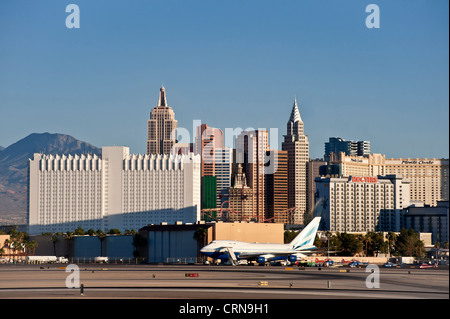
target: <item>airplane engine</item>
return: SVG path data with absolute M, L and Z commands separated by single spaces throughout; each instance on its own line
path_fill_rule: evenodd
M 298 262 L 296 261 L 300 261 L 306 257 L 306 255 L 299 253 L 295 253 L 297 254 L 291 254 L 289 257 L 289 261 L 293 263 Z
M 267 262 L 268 262 L 276 256 L 272 254 L 264 254 L 266 255 L 261 255 L 257 257 L 257 261 L 259 264 L 263 264 Z

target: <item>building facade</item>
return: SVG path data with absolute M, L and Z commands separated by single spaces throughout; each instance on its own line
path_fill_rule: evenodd
M 449 242 L 449 201 L 439 201 L 435 207 L 425 206 L 426 205 L 411 206 L 407 209 L 407 213 L 405 215 L 405 227 L 408 229 L 413 229 L 417 232 L 421 232 L 432 233 L 432 244 L 440 243 L 442 248 L 445 242 Z
M 270 160 L 266 153 L 269 151 L 268 136 L 268 130 L 255 130 L 253 131 L 244 131 L 236 137 L 236 159 L 237 163 L 241 163 L 247 179 L 247 186 L 252 189 L 253 194 L 252 198 L 253 202 L 253 219 L 257 222 L 264 222 L 266 208 L 265 207 L 265 175 L 268 170 L 264 165 Z
M 341 138 L 337 137 L 330 137 L 328 142 L 325 143 L 325 158 L 328 158 L 331 153 L 339 154 L 337 153 L 343 152 L 347 155 L 356 156 L 368 156 L 370 153 L 370 141 L 346 141 Z
M 101 157 L 95 155 L 67 156 L 34 154 L 34 158 L 29 161 L 29 179 L 28 224 L 30 234 L 39 234 L 43 232 L 61 232 L 72 231 L 79 226 L 85 229 L 103 230 L 118 229 L 122 231 L 136 229 L 148 224 L 174 221 L 195 222 L 200 219 L 200 161 L 198 156 L 190 155 L 137 155 L 129 154 L 129 147 L 103 147 Z
M 288 152 L 288 204 L 289 208 L 296 208 L 294 214 L 294 224 L 303 224 L 304 220 L 304 215 L 307 210 L 307 204 L 308 188 L 307 183 L 308 179 L 307 172 L 307 165 L 309 161 L 309 143 L 308 138 L 304 133 L 304 124 L 301 118 L 296 99 L 295 99 L 289 120 L 287 124 L 287 133 L 284 137 L 284 141 L 282 144 L 282 150 Z
M 147 131 L 148 135 L 147 140 L 147 154 L 170 154 L 174 145 L 177 143 L 176 136 L 173 131 L 177 129 L 177 120 L 175 120 L 175 114 L 172 108 L 168 106 L 164 85 L 160 90 L 158 105 L 152 109 L 147 125 Z
M 307 167 L 307 174 L 308 178 L 307 185 L 308 189 L 307 204 L 307 213 L 313 216 L 315 208 L 316 190 L 315 178 L 316 178 L 321 176 L 320 171 L 320 167 L 327 164 L 323 159 L 315 159 L 309 161 Z
M 220 149 L 215 149 L 215 172 L 217 179 L 217 207 L 221 207 L 224 202 L 228 199 L 228 191 L 232 184 L 233 151 L 233 149 L 226 147 Z
M 254 210 L 253 191 L 247 184 L 247 179 L 244 171 L 243 170 L 242 164 L 239 163 L 237 167 L 237 171 L 234 177 L 234 181 L 233 186 L 229 188 L 228 193 L 229 207 L 233 210 L 228 212 L 228 221 L 251 221 L 255 219 L 254 214 Z
M 410 195 L 411 200 L 423 202 L 425 205 L 436 206 L 438 201 L 449 201 L 449 159 L 412 159 L 396 158 L 388 159 L 385 155 L 379 154 L 371 154 L 367 157 L 353 156 L 348 156 L 341 152 L 338 154 L 331 154 L 329 163 L 339 165 L 342 176 L 346 177 L 354 175 L 357 176 L 367 176 L 390 175 L 394 174 L 402 176 L 410 180 L 411 184 Z
M 325 178 L 321 177 L 315 179 L 317 196 L 317 212 L 322 218 L 322 230 L 345 232 L 392 231 L 399 231 L 405 226 L 403 216 L 408 206 L 410 206 L 410 183 L 408 180 L 396 175 L 374 177 L 366 176 L 357 176 L 334 178 Z
M 223 133 L 221 129 L 209 127 L 207 124 L 202 124 L 197 127 L 194 147 L 195 149 L 195 154 L 199 154 L 201 157 L 201 171 L 202 177 L 207 176 L 215 176 L 217 179 L 217 198 L 216 202 L 218 208 L 227 198 L 228 194 L 228 190 L 231 186 L 232 165 L 233 157 L 233 150 L 223 145 Z
M 289 217 L 290 217 L 288 210 L 288 156 L 287 151 L 272 150 L 271 153 L 273 154 L 276 168 L 273 172 L 266 174 L 266 219 L 278 223 L 283 223 L 287 224 L 292 222 Z

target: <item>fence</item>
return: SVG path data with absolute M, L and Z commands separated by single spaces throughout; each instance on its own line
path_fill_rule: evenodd
M 177 264 L 190 264 L 201 263 L 205 260 L 204 259 L 203 257 L 169 257 L 167 258 L 166 259 L 166 263 Z

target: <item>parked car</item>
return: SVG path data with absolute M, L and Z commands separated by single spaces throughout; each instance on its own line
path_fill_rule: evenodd
M 398 265 L 391 262 L 388 262 L 383 265 L 385 268 L 393 268 L 398 266 Z

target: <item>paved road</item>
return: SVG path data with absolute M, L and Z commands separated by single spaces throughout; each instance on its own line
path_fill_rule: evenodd
M 100 298 L 111 299 L 116 298 L 127 299 L 151 298 L 236 299 L 397 299 L 449 299 L 449 271 L 437 269 L 379 269 L 380 288 L 367 288 L 366 283 L 368 276 L 375 277 L 375 273 L 368 272 L 364 269 L 332 268 L 307 268 L 301 271 L 297 268 L 245 266 L 236 267 L 184 265 L 78 265 L 80 284 L 84 285 L 83 295 L 80 289 L 67 289 L 66 284 L 67 277 L 74 274 L 56 265 L 37 266 L 19 265 L 0 265 L 0 299 L 30 298 L 51 299 L 85 299 Z M 197 277 L 186 277 L 189 273 Z

